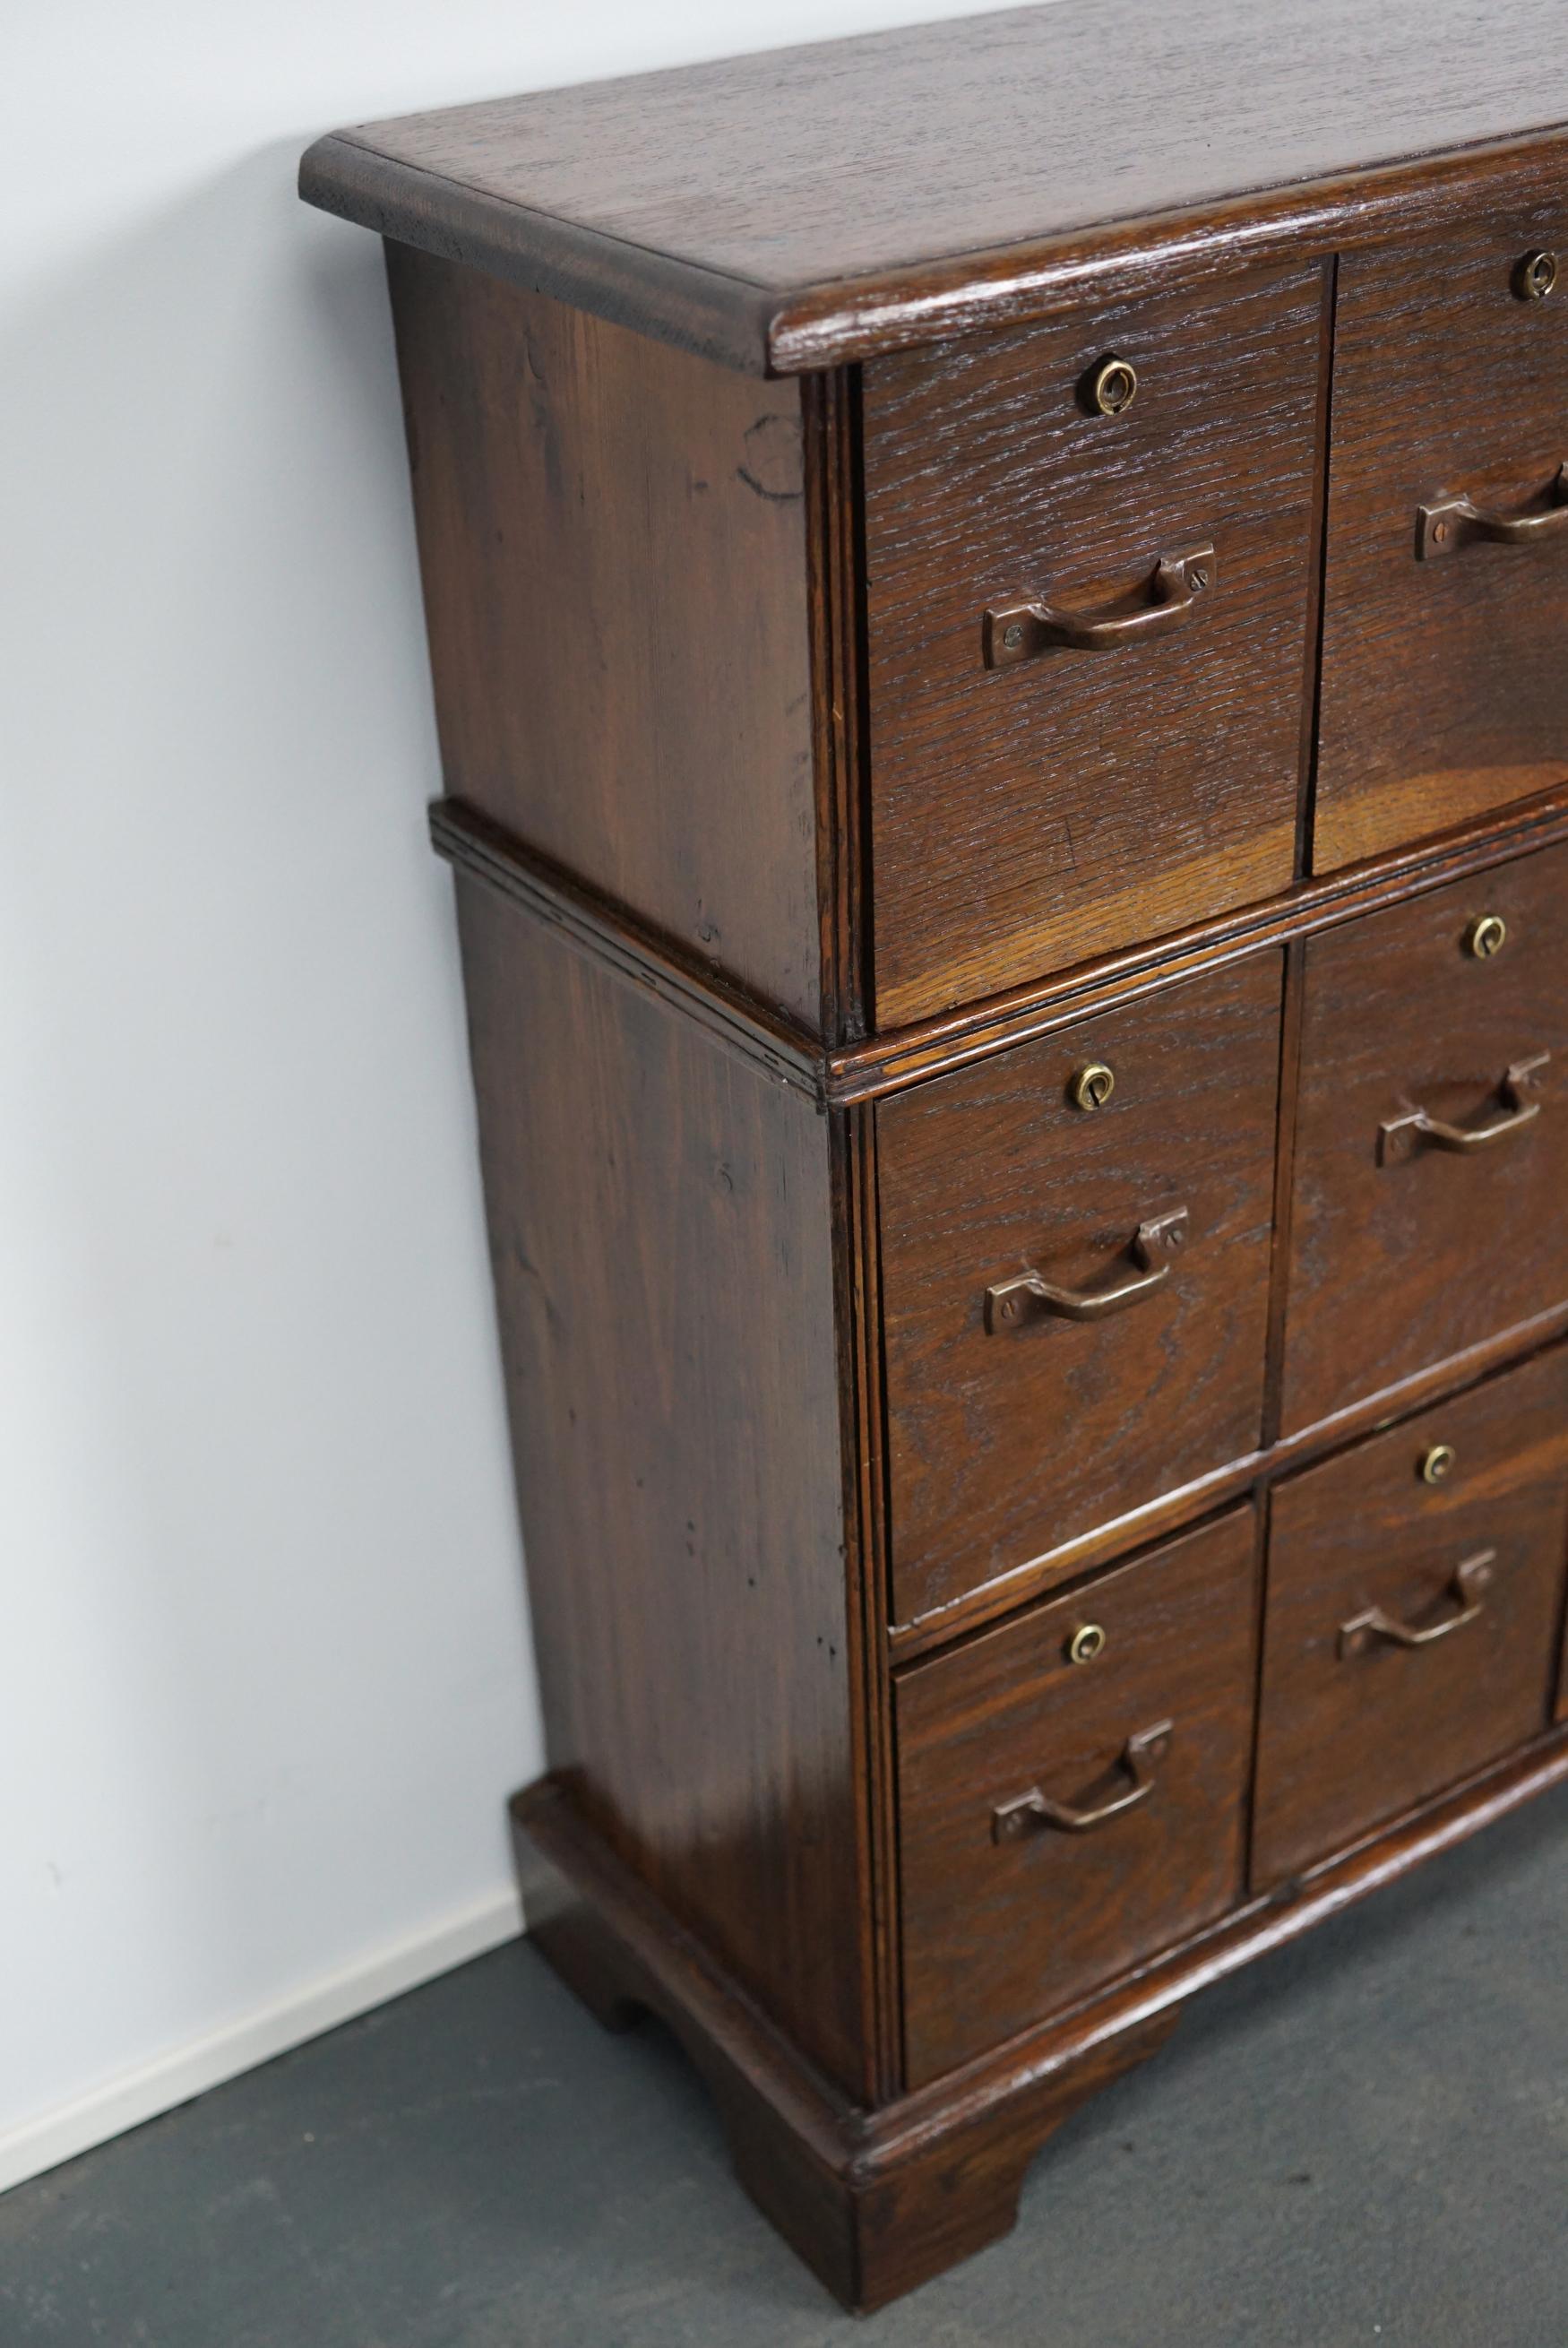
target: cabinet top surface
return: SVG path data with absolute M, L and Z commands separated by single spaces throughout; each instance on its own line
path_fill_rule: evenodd
M 1053 3 L 374 122 L 317 143 L 301 178 L 306 198 L 396 237 L 542 285 L 586 306 L 744 366 L 809 366 L 917 339 L 1002 310 L 1009 258 L 1024 269 L 1046 254 L 1081 272 L 1123 249 L 1134 225 L 1225 211 L 1200 232 L 1238 234 L 1295 199 L 1420 159 L 1546 130 L 1563 119 L 1568 13 L 1560 1 L 1314 0 L 1057 0 Z

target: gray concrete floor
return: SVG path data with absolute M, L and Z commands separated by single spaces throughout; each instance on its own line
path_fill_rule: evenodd
M 656 2028 L 615 2040 L 600 2034 L 524 1943 L 504 1950 L 0 2199 L 0 2344 L 12 2348 L 814 2348 L 858 2336 L 905 2348 L 1568 2348 L 1568 1794 L 1560 1793 L 1197 2002 L 1164 2054 L 1080 2114 L 1033 2167 L 1014 2237 L 856 2331 L 754 2213 L 729 2176 L 716 2126 L 690 2070 Z

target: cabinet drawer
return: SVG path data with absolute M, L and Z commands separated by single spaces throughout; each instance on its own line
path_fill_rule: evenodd
M 1532 795 L 1568 776 L 1568 678 L 1562 650 L 1568 622 L 1568 509 L 1554 484 L 1568 455 L 1568 282 L 1547 299 L 1523 299 L 1515 287 L 1520 261 L 1533 249 L 1558 249 L 1568 277 L 1568 210 L 1561 196 L 1454 231 L 1344 255 L 1338 266 L 1314 866 L 1327 871 Z M 1482 534 L 1523 515 L 1544 518 L 1517 544 Z M 1468 497 L 1482 519 L 1437 511 L 1423 524 L 1421 511 Z
M 1273 892 L 1291 879 L 1296 806 L 1320 290 L 1317 269 L 1302 266 L 1239 279 L 1211 296 L 1162 294 L 1009 333 L 968 337 L 877 360 L 863 370 L 876 1013 L 881 1025 L 904 1022 Z M 988 611 L 1035 602 L 1078 621 L 1132 616 L 1161 592 L 1155 566 L 1205 546 L 1214 552 L 1169 633 L 1132 634 L 1108 650 L 1061 645 L 988 668 L 981 624 Z M 1113 354 L 1132 365 L 1137 392 L 1122 414 L 1095 414 L 1087 386 L 1098 362 Z
M 1301 1869 L 1506 1753 L 1546 1727 L 1553 1696 L 1568 1532 L 1568 1354 L 1559 1350 L 1285 1482 L 1273 1496 L 1254 1846 L 1254 1889 Z
M 1239 1892 L 1243 1809 L 1253 1727 L 1256 1636 L 1255 1519 L 1248 1507 L 909 1672 L 897 1691 L 907 2074 L 914 2086 L 1005 2038 L 1220 1915 Z
M 1568 1299 L 1568 1219 L 1563 1212 L 1568 1063 L 1568 849 L 1540 853 L 1313 938 L 1307 943 L 1284 1391 L 1284 1430 L 1296 1431 Z M 1485 920 L 1503 924 L 1504 942 L 1490 957 L 1475 952 Z
M 1256 1447 L 1260 1438 L 1277 1095 L 1281 958 L 1270 952 L 889 1099 L 877 1111 L 894 1606 L 907 1622 Z M 1076 1095 L 1099 1067 L 1114 1082 L 1103 1107 L 1078 1107 Z

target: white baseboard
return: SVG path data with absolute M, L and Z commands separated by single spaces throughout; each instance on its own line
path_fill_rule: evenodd
M 0 2133 L 0 2193 L 303 2043 L 517 1936 L 524 1927 L 518 1896 L 510 1890 L 495 1893 L 421 1932 L 405 1937 L 296 1989 L 75 2099 Z

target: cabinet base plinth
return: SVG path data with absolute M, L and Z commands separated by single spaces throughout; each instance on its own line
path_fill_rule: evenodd
M 645 2012 L 657 2015 L 680 2041 L 706 2083 L 723 2121 L 735 2173 L 753 2200 L 835 2297 L 854 2312 L 876 2310 L 1010 2231 L 1024 2173 L 1040 2146 L 1089 2096 L 1159 2047 L 1178 2017 L 1173 2004 L 1111 2035 L 1066 2062 L 1020 2063 L 1010 2090 L 999 2096 L 989 2065 L 982 2079 L 972 2069 L 874 2111 L 856 2105 L 804 2061 L 754 2005 L 660 1908 L 582 1819 L 561 1787 L 547 1779 L 513 1801 L 513 1826 L 530 1938 L 547 1962 L 604 2026 L 623 2031 Z
M 845 2308 L 870 2312 L 1009 2232 L 1023 2177 L 1035 2152 L 1082 2102 L 1159 2048 L 1189 1996 L 1568 1777 L 1568 1727 L 1562 1727 L 1310 1874 L 1246 1901 L 1220 1924 L 1077 2008 L 922 2088 L 871 2108 L 824 2077 L 586 1822 L 561 1779 L 544 1778 L 512 1800 L 512 1824 L 530 1937 L 545 1959 L 602 2024 L 619 2031 L 650 2012 L 669 2026 L 704 2079 L 722 2117 L 737 2176 L 758 2206 Z

